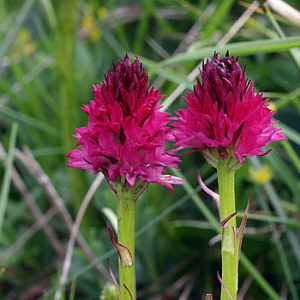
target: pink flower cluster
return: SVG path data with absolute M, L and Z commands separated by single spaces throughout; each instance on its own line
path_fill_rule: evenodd
M 174 125 L 174 133 L 179 149 L 186 147 L 190 147 L 195 148 L 202 152 L 208 162 L 217 168 L 220 159 L 224 160 L 228 159 L 232 160 L 231 165 L 237 168 L 244 160 L 248 156 L 264 155 L 271 150 L 263 151 L 262 148 L 271 142 L 287 139 L 281 134 L 281 129 L 273 127 L 276 123 L 271 120 L 274 113 L 268 107 L 266 103 L 269 100 L 262 100 L 263 94 L 255 94 L 253 82 L 249 82 L 244 71 L 243 72 L 238 62 L 234 57 L 230 58 L 228 54 L 223 58 L 216 52 L 212 61 L 207 61 L 203 66 L 203 70 L 200 75 L 202 82 L 198 81 L 194 87 L 194 93 L 188 92 L 185 101 L 187 105 L 187 109 L 182 109 L 177 112 L 178 116 Z
M 168 187 L 173 190 L 172 184 L 183 184 L 182 179 L 169 175 L 162 175 L 166 167 L 177 168 L 177 163 L 181 161 L 170 153 L 188 147 L 193 148 L 201 152 L 209 163 L 216 168 L 221 160 L 229 160 L 232 169 L 238 168 L 247 156 L 264 155 L 271 150 L 262 151 L 263 147 L 274 141 L 285 140 L 280 128 L 273 127 L 277 122 L 272 121 L 273 113 L 268 107 L 267 100 L 262 100 L 263 94 L 255 94 L 254 84 L 249 81 L 235 58 L 229 58 L 228 54 L 223 58 L 216 52 L 212 61 L 204 63 L 200 78 L 194 87 L 194 93 L 188 92 L 186 102 L 188 108 L 179 110 L 175 119 L 173 132 L 168 126 L 170 118 L 168 113 L 160 112 L 160 100 L 162 96 L 158 90 L 149 87 L 148 75 L 143 69 L 138 59 L 131 63 L 128 55 L 121 61 L 114 65 L 113 71 L 109 70 L 105 80 L 99 85 L 94 86 L 94 91 L 95 98 L 82 108 L 89 116 L 88 126 L 76 128 L 77 146 L 81 146 L 67 155 L 70 159 L 68 166 L 86 169 L 93 169 L 94 173 L 102 172 L 110 183 L 124 178 L 128 187 L 133 186 L 138 182 L 143 182 L 145 187 L 151 181 Z M 167 140 L 176 140 L 177 149 L 170 152 L 165 149 Z
M 109 69 L 105 80 L 99 85 L 94 86 L 95 99 L 81 109 L 89 115 L 88 126 L 75 129 L 77 141 L 76 145 L 81 147 L 74 150 L 67 155 L 70 159 L 68 166 L 86 169 L 93 169 L 94 173 L 102 172 L 110 183 L 125 178 L 127 187 L 134 186 L 136 182 L 152 182 L 166 186 L 173 190 L 172 184 L 182 184 L 182 179 L 169 175 L 162 175 L 166 167 L 172 167 L 177 168 L 178 158 L 169 154 L 165 149 L 167 140 L 175 140 L 168 125 L 169 121 L 169 114 L 160 111 L 160 100 L 162 96 L 158 90 L 149 87 L 148 76 L 142 67 L 138 59 L 131 63 L 127 54 L 123 62 L 119 61 L 114 66 L 113 72 Z

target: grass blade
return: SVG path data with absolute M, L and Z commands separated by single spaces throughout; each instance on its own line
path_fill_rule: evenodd
M 289 287 L 290 294 L 292 295 L 293 300 L 299 300 L 299 296 L 297 294 L 297 290 L 294 283 L 291 269 L 290 268 L 284 250 L 283 245 L 280 239 L 280 237 L 276 229 L 276 227 L 273 222 L 268 221 L 270 227 L 272 231 L 273 236 L 272 240 L 276 248 L 279 257 L 281 262 L 282 268 L 285 274 L 286 280 Z M 271 216 L 271 212 L 269 207 L 267 203 L 267 200 L 264 194 L 261 189 L 258 188 L 258 192 L 260 196 L 260 202 L 263 208 L 267 215 Z
M 10 47 L 14 39 L 17 34 L 19 29 L 29 13 L 31 8 L 36 0 L 28 0 L 26 1 L 25 1 L 23 6 L 18 15 L 14 20 L 14 25 L 6 37 L 4 41 L 0 47 L 0 60 L 2 59 Z M 1 70 L 0 68 L 0 72 L 1 74 Z
M 4 221 L 4 217 L 7 204 L 8 196 L 10 188 L 11 180 L 11 171 L 13 166 L 14 154 L 15 145 L 18 126 L 18 124 L 17 123 L 13 123 L 10 136 L 8 149 L 7 162 L 1 189 L 0 202 L 0 238 L 2 234 L 2 229 Z
M 300 47 L 300 36 L 294 36 L 281 39 L 265 40 L 250 41 L 244 42 L 240 42 L 228 44 L 224 46 L 219 47 L 215 46 L 211 47 L 207 47 L 200 49 L 196 48 L 181 54 L 172 57 L 160 63 L 160 66 L 163 66 L 181 62 L 196 60 L 207 57 L 211 57 L 214 52 L 225 53 L 228 49 L 231 55 L 250 55 L 258 53 L 270 53 L 288 50 L 296 47 Z

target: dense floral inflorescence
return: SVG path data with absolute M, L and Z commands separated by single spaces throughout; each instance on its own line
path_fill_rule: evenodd
M 123 61 L 118 61 L 114 66 L 113 72 L 109 69 L 105 80 L 99 85 L 94 86 L 94 91 L 95 98 L 82 108 L 89 116 L 88 126 L 77 128 L 75 136 L 78 140 L 77 145 L 82 147 L 72 151 L 67 155 L 70 159 L 68 166 L 86 169 L 93 169 L 94 173 L 102 172 L 109 182 L 119 181 L 122 177 L 128 187 L 134 186 L 136 182 L 152 182 L 167 186 L 172 190 L 172 184 L 183 183 L 178 177 L 162 174 L 166 167 L 177 167 L 178 158 L 170 155 L 165 149 L 167 140 L 172 140 L 173 136 L 168 126 L 169 122 L 169 114 L 160 111 L 160 100 L 162 96 L 158 90 L 149 87 L 148 76 L 142 67 L 138 59 L 131 63 L 127 54 Z
M 234 57 L 230 58 L 228 54 L 223 58 L 217 52 L 211 62 L 207 61 L 203 66 L 203 70 L 200 75 L 202 82 L 198 81 L 194 87 L 194 93 L 188 92 L 186 101 L 188 108 L 179 110 L 177 120 L 174 124 L 174 133 L 179 149 L 186 147 L 191 147 L 200 150 L 211 165 L 217 167 L 220 159 L 224 160 L 229 159 L 233 168 L 237 168 L 245 159 L 248 156 L 264 155 L 271 150 L 262 151 L 262 148 L 271 142 L 287 139 L 281 134 L 281 129 L 273 127 L 277 122 L 272 121 L 273 112 L 268 107 L 267 100 L 262 100 L 263 94 L 255 94 L 253 82 L 249 82 L 244 71 L 241 68 L 238 62 Z

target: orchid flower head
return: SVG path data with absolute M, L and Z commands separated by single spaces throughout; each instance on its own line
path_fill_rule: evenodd
M 137 57 L 132 64 L 127 54 L 123 61 L 119 61 L 113 66 L 113 70 L 108 70 L 105 80 L 98 85 L 93 86 L 94 99 L 81 109 L 88 114 L 88 122 L 87 126 L 76 128 L 74 137 L 78 139 L 77 148 L 73 150 L 66 156 L 71 158 L 67 166 L 86 169 L 92 169 L 95 173 L 102 172 L 110 184 L 121 181 L 129 188 L 137 184 L 145 186 L 151 182 L 164 185 L 173 190 L 172 184 L 183 184 L 181 179 L 170 175 L 166 177 L 163 173 L 167 167 L 178 168 L 177 163 L 181 161 L 166 150 L 166 141 L 174 139 L 169 126 L 169 114 L 160 110 L 161 106 L 160 100 L 163 96 L 158 90 L 150 86 L 148 76 Z
M 216 53 L 211 61 L 207 61 L 203 63 L 203 69 L 200 73 L 200 78 L 195 85 L 193 92 L 188 92 L 185 101 L 188 107 L 178 111 L 173 124 L 174 128 L 173 132 L 178 146 L 178 150 L 185 148 L 193 148 L 201 151 L 206 159 L 212 166 L 217 167 L 220 160 L 229 160 L 232 169 L 237 169 L 248 156 L 264 155 L 270 151 L 270 149 L 265 151 L 261 149 L 274 141 L 286 140 L 282 133 L 280 128 L 273 127 L 278 122 L 272 120 L 274 112 L 268 108 L 267 100 L 263 100 L 263 93 L 256 94 L 253 82 L 249 81 L 243 69 L 239 66 L 238 59 L 233 56 L 230 59 L 228 51 L 226 57 L 221 57 L 220 53 Z

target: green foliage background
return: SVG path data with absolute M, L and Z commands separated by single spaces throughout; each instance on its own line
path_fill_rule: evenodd
M 239 2 L 231 0 L 196 1 L 174 0 L 119 1 L 73 0 L 58 1 L 42 0 L 10 1 L 0 0 L 0 125 L 1 157 L 0 250 L 0 299 L 53 299 L 62 266 L 70 232 L 62 215 L 55 212 L 42 231 L 39 226 L 45 216 L 53 211 L 55 202 L 61 197 L 73 221 L 95 175 L 83 170 L 67 169 L 65 154 L 75 147 L 75 140 L 72 136 L 75 127 L 85 126 L 88 118 L 79 108 L 92 98 L 92 84 L 100 83 L 111 64 L 130 52 L 132 60 L 137 55 L 149 73 L 152 84 L 166 95 L 167 111 L 174 115 L 174 111 L 185 106 L 182 96 L 192 89 L 195 79 L 190 80 L 188 76 L 204 58 L 211 58 L 215 50 L 224 54 L 228 48 L 232 55 L 239 55 L 240 65 L 247 65 L 247 75 L 254 82 L 258 92 L 264 92 L 276 107 L 276 117 L 289 141 L 272 144 L 273 151 L 265 157 L 249 159 L 237 173 L 237 209 L 241 218 L 249 195 L 253 193 L 240 270 L 240 299 L 300 299 L 300 161 L 299 157 L 300 147 L 300 28 L 282 15 L 265 13 L 261 6 L 250 16 L 242 17 L 251 1 Z M 216 273 L 220 268 L 220 243 L 218 238 L 217 211 L 213 201 L 198 186 L 196 175 L 198 170 L 211 189 L 217 190 L 215 170 L 208 166 L 200 155 L 195 153 L 182 158 L 180 176 L 186 179 L 186 186 L 177 186 L 173 195 L 164 187 L 151 185 L 137 203 L 137 233 L 136 246 L 138 299 L 204 299 L 206 293 L 212 293 L 215 299 L 219 298 L 220 288 Z M 82 247 L 76 244 L 70 271 L 67 288 L 65 294 L 66 299 L 98 299 L 107 282 L 94 266 L 101 263 L 107 269 L 105 258 L 109 257 L 112 269 L 117 275 L 117 257 L 110 244 L 105 225 L 106 217 L 115 218 L 115 199 L 104 180 L 91 201 L 80 227 L 80 232 L 89 250 L 97 260 L 93 263 L 86 256 Z M 250 174 L 266 165 L 272 173 L 271 180 L 261 183 Z M 47 189 L 51 183 L 57 193 L 52 201 Z M 289 4 L 300 11 L 299 0 L 289 0 Z M 33 173 L 35 159 L 43 171 Z M 176 97 L 168 98 L 183 84 L 182 90 Z M 31 151 L 32 158 L 23 150 L 24 146 Z M 23 183 L 25 190 L 21 191 L 16 182 Z M 43 172 L 50 178 L 48 183 L 42 176 Z M 53 238 L 59 244 L 54 248 Z M 240 28 L 238 20 L 244 20 Z M 25 153 L 28 163 L 23 162 Z

